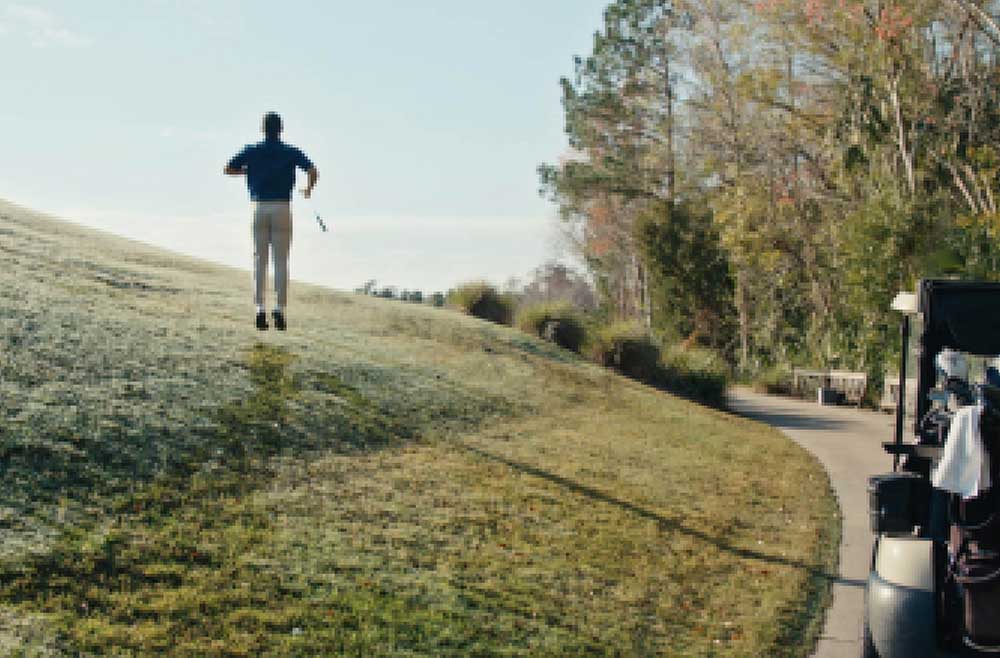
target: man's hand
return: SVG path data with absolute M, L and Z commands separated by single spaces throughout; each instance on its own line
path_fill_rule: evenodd
M 313 189 L 318 179 L 318 171 L 315 167 L 310 169 L 308 173 L 308 182 L 307 187 L 303 188 L 301 191 L 305 198 L 307 199 L 311 198 L 312 189 Z
M 240 176 L 246 174 L 246 167 L 231 167 L 227 166 L 224 170 L 224 175 L 236 176 Z

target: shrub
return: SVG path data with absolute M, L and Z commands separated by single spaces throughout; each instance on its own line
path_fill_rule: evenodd
M 676 394 L 718 407 L 724 406 L 729 380 L 729 366 L 720 355 L 710 350 L 702 348 L 676 346 L 663 352 L 661 367 L 658 377 L 657 385 Z
M 643 326 L 633 323 L 618 323 L 598 330 L 590 348 L 592 359 L 601 365 L 612 368 L 627 376 L 687 398 L 718 407 L 724 407 L 729 380 L 729 367 L 722 356 L 708 349 L 677 346 L 662 351 L 656 341 Z
M 600 365 L 612 368 L 629 377 L 648 383 L 654 383 L 659 370 L 660 349 L 646 329 L 640 325 L 633 323 L 616 323 L 599 330 L 591 346 L 591 358 Z
M 792 375 L 790 369 L 786 367 L 774 366 L 758 374 L 754 379 L 752 383 L 752 387 L 756 392 L 777 395 L 792 395 Z
M 449 292 L 449 303 L 461 309 L 472 316 L 500 324 L 510 325 L 513 313 L 513 303 L 509 296 L 500 294 L 495 287 L 485 282 L 473 282 L 464 284 Z
M 575 352 L 579 352 L 586 335 L 585 328 L 578 312 L 573 306 L 567 303 L 543 304 L 530 305 L 520 311 L 518 315 L 517 324 L 520 329 L 555 343 L 564 348 Z

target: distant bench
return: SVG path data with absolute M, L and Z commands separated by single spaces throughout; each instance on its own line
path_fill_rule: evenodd
M 867 373 L 838 370 L 808 370 L 792 369 L 792 391 L 794 395 L 807 399 L 816 399 L 819 390 L 819 401 L 826 404 L 847 403 L 860 406 L 864 400 L 867 390 Z

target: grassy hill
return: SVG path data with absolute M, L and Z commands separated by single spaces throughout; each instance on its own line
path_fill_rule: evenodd
M 761 425 L 703 408 L 626 380 L 527 335 L 445 311 L 292 284 L 288 334 L 253 329 L 249 275 L 95 232 L 0 202 L 0 655 L 563 655 L 804 656 L 818 628 L 839 534 L 836 504 L 821 466 L 779 434 Z

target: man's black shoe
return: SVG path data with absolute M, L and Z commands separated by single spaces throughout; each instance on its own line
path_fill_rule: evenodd
M 273 311 L 272 315 L 273 317 L 275 326 L 277 330 L 282 331 L 286 330 L 286 323 L 282 312 L 278 311 Z
M 256 325 L 257 329 L 263 331 L 269 328 L 267 321 L 266 313 L 262 311 L 257 313 L 256 318 Z

